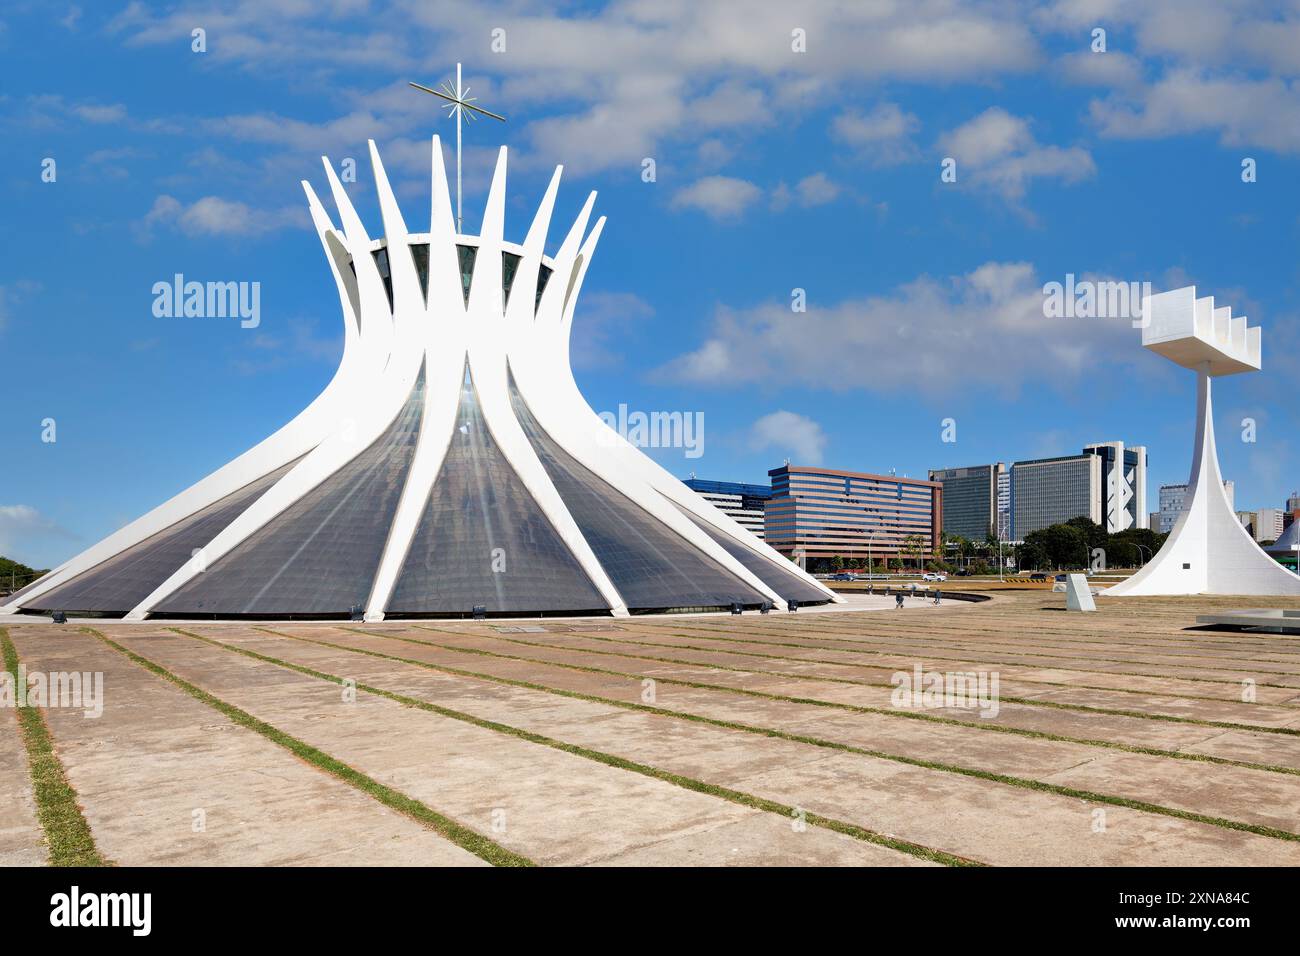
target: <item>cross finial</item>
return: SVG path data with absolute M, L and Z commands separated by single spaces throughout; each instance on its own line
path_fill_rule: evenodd
M 444 81 L 439 91 L 408 80 L 410 86 L 449 101 L 442 106 L 448 110 L 448 116 L 455 115 L 457 126 L 456 155 L 457 177 L 457 199 L 456 220 L 458 233 L 462 231 L 462 164 L 461 160 L 462 148 L 461 126 L 462 120 L 473 121 L 476 113 L 504 122 L 505 117 L 474 105 L 476 98 L 468 96 L 469 87 L 462 85 L 461 73 L 462 65 L 458 62 L 456 68 L 456 80 L 454 89 L 448 81 Z

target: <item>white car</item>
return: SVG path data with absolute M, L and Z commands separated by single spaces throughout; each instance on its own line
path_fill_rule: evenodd
M 947 574 L 940 572 L 928 572 L 922 575 L 922 580 L 933 582 L 947 582 Z

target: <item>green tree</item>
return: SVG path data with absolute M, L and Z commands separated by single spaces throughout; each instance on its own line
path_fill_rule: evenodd
M 22 563 L 0 556 L 0 594 L 8 594 L 25 586 L 49 571 L 44 569 L 34 569 Z
M 918 534 L 910 534 L 903 539 L 902 548 L 903 552 L 914 559 L 917 563 L 918 570 L 922 565 L 922 556 L 924 549 L 924 539 Z

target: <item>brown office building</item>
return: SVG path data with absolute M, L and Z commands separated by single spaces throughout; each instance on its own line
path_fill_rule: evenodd
M 941 549 L 943 487 L 940 482 L 812 467 L 787 465 L 770 471 L 773 496 L 766 501 L 764 525 L 767 543 L 785 555 L 810 559 L 840 556 L 853 559 L 916 558 L 907 552 L 906 539 L 919 536 L 922 557 L 935 556 Z

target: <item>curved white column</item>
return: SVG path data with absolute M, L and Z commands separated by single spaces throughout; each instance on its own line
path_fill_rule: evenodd
M 573 517 L 516 415 L 509 385 L 511 372 L 533 416 L 569 455 L 694 550 L 775 604 L 780 595 L 693 520 L 793 574 L 796 569 L 603 425 L 581 396 L 570 369 L 568 343 L 575 303 L 605 220 L 585 235 L 596 194 L 590 196 L 553 259 L 546 260 L 544 248 L 562 170 L 555 171 L 521 247 L 504 241 L 507 150 L 500 152 L 479 237 L 456 233 L 440 142 L 433 137 L 428 290 L 422 290 L 411 244 L 425 238 L 410 235 L 374 142 L 369 144 L 385 238 L 373 242 L 328 160 L 323 162 L 342 228 L 337 230 L 309 185 L 304 184 L 312 217 L 338 291 L 345 324 L 344 356 L 334 380 L 304 412 L 266 441 L 141 519 L 59 568 L 29 593 L 39 595 L 254 481 L 297 462 L 199 550 L 198 556 L 175 571 L 126 614 L 138 620 L 245 543 L 382 437 L 406 406 L 421 371 L 425 382 L 420 429 L 385 538 L 365 609 L 367 620 L 382 620 L 452 441 L 466 370 L 472 379 L 480 414 L 498 452 L 613 614 L 628 614 L 626 603 Z M 462 286 L 457 244 L 477 247 L 468 296 Z M 503 290 L 503 253 L 519 256 L 509 297 Z M 375 259 L 378 249 L 386 249 L 390 295 Z M 544 264 L 553 270 L 539 303 L 535 291 Z M 26 595 L 0 610 L 11 614 L 22 607 Z
M 327 436 L 350 406 L 358 385 L 378 371 L 359 343 L 359 316 L 348 287 L 356 288 L 349 270 L 337 259 L 338 233 L 308 183 L 303 182 L 314 224 L 340 297 L 345 329 L 344 352 L 339 367 L 323 391 L 306 408 L 280 429 L 224 466 L 53 570 L 18 599 L 0 607 L 0 614 L 15 614 L 23 605 L 215 503 L 307 454 Z
M 1300 595 L 1300 578 L 1266 554 L 1241 524 L 1228 501 L 1219 466 L 1213 425 L 1210 362 L 1198 369 L 1196 438 L 1186 506 L 1164 545 L 1149 563 L 1125 581 L 1104 591 L 1107 596 L 1219 594 L 1256 595 Z
M 371 365 L 382 359 L 382 370 L 368 376 L 349 396 L 351 403 L 337 410 L 333 427 L 313 450 L 189 560 L 126 615 L 127 620 L 142 620 L 152 608 L 212 566 L 373 443 L 388 429 L 411 394 L 423 363 L 423 351 L 410 346 L 417 336 L 408 328 L 405 337 L 395 336 L 395 325 L 378 266 L 370 252 L 371 240 L 328 160 L 323 161 L 345 234 L 345 243 L 355 270 L 361 308 L 359 346 Z

